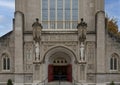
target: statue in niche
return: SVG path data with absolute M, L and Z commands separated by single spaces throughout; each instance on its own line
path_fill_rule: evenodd
M 86 27 L 87 29 L 87 23 L 83 21 L 83 18 L 81 18 L 81 22 L 77 25 L 78 31 L 78 35 L 80 43 L 80 60 L 83 61 L 85 60 L 85 44 L 84 46 L 85 43 L 87 30 Z
M 33 37 L 35 49 L 35 60 L 38 61 L 39 61 L 40 57 L 40 46 L 41 34 L 42 26 L 39 22 L 39 19 L 37 17 L 36 22 L 34 22 L 32 26 L 33 28 Z
M 80 52 L 80 60 L 83 61 L 84 61 L 85 57 L 84 50 L 84 45 L 81 41 Z
M 35 54 L 36 58 L 35 56 L 36 59 L 34 60 L 39 61 L 40 52 L 40 48 L 38 47 L 40 47 L 38 42 L 36 42 L 35 45 Z

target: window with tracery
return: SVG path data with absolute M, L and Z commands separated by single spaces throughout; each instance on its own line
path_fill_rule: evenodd
M 79 0 L 41 0 L 41 15 L 42 19 L 41 17 L 42 21 L 41 19 L 43 27 L 43 28 L 52 29 L 73 29 L 77 27 L 77 25 L 79 17 Z
M 2 69 L 5 70 L 10 70 L 10 59 L 8 55 L 7 54 L 3 54 L 2 57 Z
M 110 70 L 114 70 L 112 71 L 117 70 L 118 70 L 118 55 L 114 54 L 113 54 L 110 60 Z

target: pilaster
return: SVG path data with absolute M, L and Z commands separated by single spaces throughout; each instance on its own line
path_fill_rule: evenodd
M 23 26 L 24 22 L 24 17 L 22 12 L 19 11 L 15 12 L 15 83 L 20 83 L 15 85 L 20 85 L 18 84 L 23 85 L 22 83 L 24 82 L 23 69 L 23 30 L 24 24 Z
M 97 35 L 97 67 L 96 65 L 97 69 L 97 73 L 104 73 L 105 71 L 105 13 L 103 11 L 99 11 L 98 13 L 97 11 L 96 18 L 97 25 L 96 23 Z

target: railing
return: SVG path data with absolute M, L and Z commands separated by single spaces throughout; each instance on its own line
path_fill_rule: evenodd
M 47 85 L 48 83 L 47 79 L 48 81 L 48 77 L 46 78 L 42 81 L 37 83 L 36 85 Z M 83 85 L 82 82 L 80 82 L 76 80 L 72 77 L 72 85 L 79 85 L 77 84 L 82 85 Z M 58 83 L 59 81 L 58 85 L 61 85 L 61 82 L 65 80 L 61 78 L 63 77 L 61 76 L 59 76 Z M 67 80 L 67 79 L 66 78 L 66 80 Z

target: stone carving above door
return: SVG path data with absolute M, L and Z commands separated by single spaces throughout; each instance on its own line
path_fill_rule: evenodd
M 45 42 L 50 41 L 57 41 L 55 42 L 59 41 L 57 42 L 64 41 L 77 41 L 77 35 L 73 35 L 75 34 L 71 35 L 67 34 L 69 35 L 66 34 L 51 34 L 47 35 L 47 34 L 43 36 L 42 37 L 42 41 L 47 41 Z
M 43 43 L 42 43 L 44 47 L 43 46 L 44 51 L 43 49 L 44 52 L 50 48 L 52 47 L 59 46 L 63 46 L 64 48 L 64 46 L 69 48 L 73 50 L 75 52 L 76 52 L 77 46 L 77 42 L 45 42 Z

